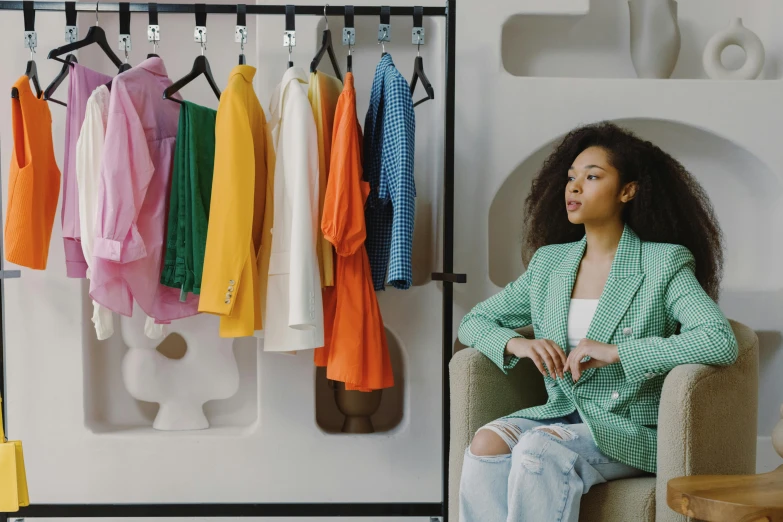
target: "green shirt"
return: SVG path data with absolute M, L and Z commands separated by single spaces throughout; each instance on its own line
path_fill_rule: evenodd
M 164 262 L 160 284 L 181 289 L 180 301 L 185 301 L 188 292 L 199 294 L 200 290 L 204 259 L 214 163 L 216 111 L 184 100 L 180 112 L 171 185 Z

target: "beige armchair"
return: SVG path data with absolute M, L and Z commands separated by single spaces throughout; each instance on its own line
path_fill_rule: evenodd
M 616 480 L 595 486 L 582 499 L 580 522 L 651 522 L 684 521 L 685 517 L 675 513 L 666 505 L 666 486 L 670 479 L 679 476 L 699 474 L 755 474 L 757 425 L 758 377 L 758 339 L 754 331 L 742 324 L 730 320 L 739 344 L 738 360 L 728 368 L 692 364 L 679 366 L 668 374 L 664 383 L 659 413 L 658 438 L 658 476 Z M 463 455 L 477 429 L 485 423 L 522 408 L 544 403 L 547 399 L 542 377 L 530 360 L 523 360 L 506 376 L 484 355 L 472 348 L 464 348 L 456 353 L 450 363 L 451 417 L 449 484 L 449 520 L 458 522 L 458 497 Z M 532 327 L 519 330 L 527 337 L 532 337 Z

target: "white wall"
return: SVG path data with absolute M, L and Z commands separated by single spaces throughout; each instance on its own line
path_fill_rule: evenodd
M 260 355 L 258 408 L 265 425 L 245 433 L 169 437 L 158 433 L 95 435 L 84 424 L 84 356 L 98 348 L 89 334 L 85 283 L 65 277 L 58 216 L 46 272 L 23 270 L 23 278 L 6 283 L 6 335 L 9 435 L 24 440 L 33 502 L 149 502 L 244 501 L 438 501 L 440 497 L 440 285 L 428 281 L 427 273 L 440 267 L 440 171 L 442 167 L 442 21 L 429 21 L 425 61 L 439 97 L 417 108 L 417 186 L 421 189 L 417 214 L 416 278 L 419 285 L 406 292 L 389 291 L 379 296 L 384 318 L 404 349 L 411 392 L 406 398 L 407 418 L 397 432 L 371 438 L 350 439 L 326 436 L 313 426 L 312 369 L 307 355 L 290 359 Z M 716 183 L 705 161 L 686 148 L 680 151 L 713 198 L 727 236 L 727 262 L 721 306 L 728 315 L 758 330 L 762 345 L 759 435 L 769 437 L 783 393 L 778 375 L 783 373 L 781 300 L 773 253 L 781 215 L 776 197 L 759 189 L 779 186 L 783 158 L 775 136 L 781 136 L 783 113 L 778 82 L 642 81 L 627 77 L 628 63 L 617 64 L 624 54 L 620 42 L 598 61 L 611 64 L 605 76 L 624 76 L 628 79 L 514 77 L 503 68 L 502 44 L 518 37 L 502 34 L 503 23 L 512 15 L 528 13 L 583 15 L 588 11 L 588 0 L 493 0 L 491 13 L 486 2 L 458 1 L 455 271 L 468 273 L 468 284 L 455 286 L 455 326 L 474 303 L 499 289 L 490 277 L 489 214 L 498 191 L 530 157 L 576 124 L 605 118 L 671 120 L 732 142 L 739 149 L 740 164 L 763 164 L 759 172 L 721 172 L 723 183 Z M 704 35 L 722 28 L 737 9 L 746 19 L 769 23 L 758 29 L 768 46 L 772 78 L 781 52 L 771 30 L 779 13 L 771 0 L 736 2 L 687 2 L 699 38 L 683 38 L 684 68 L 693 67 L 695 53 Z M 282 47 L 283 19 L 248 17 L 248 24 L 257 23 L 246 49 L 249 64 L 259 63 L 255 87 L 264 105 L 285 69 L 288 51 Z M 161 14 L 162 40 L 159 50 L 173 79 L 188 71 L 199 46 L 192 41 L 192 16 Z M 238 46 L 233 42 L 233 15 L 208 16 L 208 55 L 216 78 L 224 80 L 235 63 Z M 357 19 L 359 44 L 354 64 L 361 122 L 367 105 L 369 84 L 380 52 L 374 40 L 376 21 Z M 22 12 L 1 12 L 0 29 L 7 47 L 0 82 L 9 87 L 23 71 L 28 55 L 22 45 Z M 63 43 L 64 13 L 37 13 L 39 71 L 44 81 L 58 73 L 60 63 L 44 60 L 48 50 Z M 415 54 L 410 45 L 410 20 L 393 19 L 393 43 L 388 47 L 407 77 Z M 294 63 L 307 66 L 317 44 L 319 19 L 298 19 Z M 11 148 L 9 103 L 0 105 L 0 135 L 4 202 Z M 131 63 L 138 63 L 151 48 L 146 41 L 146 15 L 133 14 Z M 64 108 L 52 104 L 54 142 L 58 160 L 62 164 Z M 188 99 L 214 107 L 217 103 L 203 80 L 182 91 Z M 760 470 L 778 461 L 767 439 L 760 439 Z M 95 53 L 83 52 L 80 61 L 101 71 L 111 70 Z M 757 211 L 760 234 L 746 221 L 735 221 L 739 211 Z M 626 9 L 621 0 L 593 0 L 597 10 Z M 101 25 L 116 40 L 116 15 L 101 14 Z M 79 13 L 82 35 L 95 17 Z M 697 69 L 679 69 L 682 77 L 699 78 Z M 340 18 L 329 21 L 339 43 Z M 346 458 L 359 452 L 365 460 L 351 464 Z M 694 4 L 711 14 L 699 20 Z M 518 243 L 508 242 L 508 252 L 518 252 Z M 517 183 L 521 202 L 526 187 Z M 245 342 L 238 351 L 255 349 Z M 107 350 L 124 350 L 120 342 Z M 704 137 L 707 150 L 714 141 Z M 604 30 L 622 31 L 622 25 Z

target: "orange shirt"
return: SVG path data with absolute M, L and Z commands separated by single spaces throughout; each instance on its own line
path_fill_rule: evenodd
M 52 137 L 52 121 L 47 102 L 33 93 L 27 76 L 21 76 L 14 85 L 18 92 L 18 98 L 12 98 L 13 151 L 11 160 L 8 193 L 8 202 L 4 235 L 6 260 L 19 265 L 42 270 L 46 268 L 51 234 L 59 197 L 61 175 L 54 156 Z
M 344 382 L 349 390 L 369 391 L 393 386 L 394 381 L 385 330 L 372 280 L 368 255 L 364 244 L 366 236 L 364 204 L 369 192 L 369 184 L 362 180 L 362 134 L 356 114 L 356 100 L 352 73 L 346 73 L 344 88 L 337 105 L 334 124 L 329 175 L 327 183 L 321 227 L 325 238 L 335 246 L 336 263 L 334 303 L 324 303 L 325 335 L 325 347 L 316 350 L 315 361 L 317 365 L 326 365 L 328 379 Z

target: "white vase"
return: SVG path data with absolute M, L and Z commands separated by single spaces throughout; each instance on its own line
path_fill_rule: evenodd
M 121 317 L 122 338 L 128 349 L 122 364 L 122 379 L 130 395 L 138 400 L 159 403 L 160 407 L 153 424 L 153 429 L 165 431 L 196 430 L 209 428 L 209 423 L 203 411 L 203 406 L 207 401 L 230 398 L 238 391 L 239 373 L 233 350 L 233 339 L 221 338 L 219 334 L 219 318 L 204 314 L 177 320 L 167 326 L 167 332 L 180 334 L 188 346 L 182 359 L 170 359 L 157 350 L 162 341 L 150 339 L 144 332 L 145 314 L 135 305 L 132 317 Z
M 765 59 L 765 53 L 763 44 L 758 36 L 743 25 L 741 18 L 734 18 L 728 26 L 711 37 L 706 46 L 703 55 L 703 66 L 708 76 L 713 79 L 727 79 L 748 80 L 757 78 L 762 71 Z M 744 50 L 746 58 L 743 66 L 736 70 L 726 69 L 721 60 L 721 54 L 728 45 L 738 45 Z
M 677 62 L 680 50 L 681 40 L 677 18 L 678 6 L 676 0 L 629 0 L 630 24 L 630 47 L 632 63 L 639 78 L 670 78 Z

